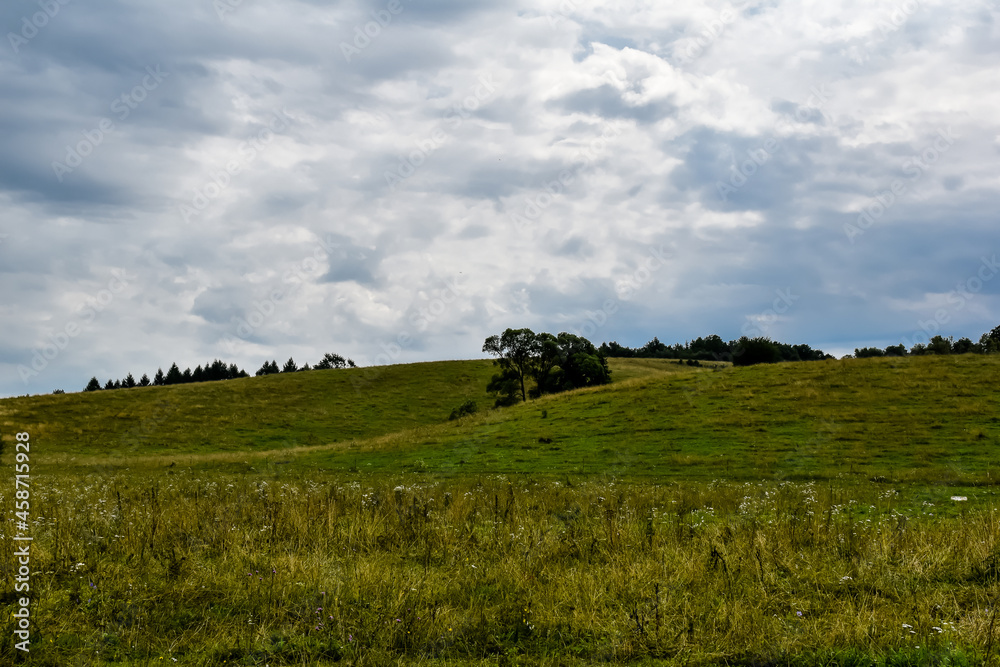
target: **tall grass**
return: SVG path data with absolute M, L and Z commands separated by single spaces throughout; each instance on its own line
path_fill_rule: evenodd
M 283 480 L 178 470 L 173 474 L 78 479 L 53 477 L 34 491 L 33 665 L 178 663 L 200 665 L 451 663 L 456 664 L 581 664 L 606 661 L 660 661 L 679 664 L 975 664 L 998 652 L 992 637 L 1000 567 L 1000 521 L 989 489 L 964 504 L 942 497 L 933 504 L 882 484 L 733 483 L 630 485 L 611 480 L 578 482 L 496 477 L 433 481 L 421 476 Z M 12 542 L 0 541 L 0 567 L 13 571 Z M 11 641 L 0 642 L 0 661 L 9 664 L 17 658 Z M 12 637 L 13 625 L 5 619 L 4 636 Z

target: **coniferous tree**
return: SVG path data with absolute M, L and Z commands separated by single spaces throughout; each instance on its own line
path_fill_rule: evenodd
M 159 368 L 154 376 L 153 383 L 154 386 L 163 386 L 165 383 L 165 379 L 164 374 L 161 368 Z
M 206 380 L 204 370 L 201 365 L 198 365 L 192 373 L 191 377 L 191 381 L 196 382 L 201 382 Z
M 182 378 L 181 383 L 188 383 L 192 382 L 192 372 L 190 368 L 186 368 L 182 374 Z
M 265 361 L 261 368 L 256 372 L 255 376 L 262 376 L 271 374 L 275 374 L 280 372 L 280 370 L 275 359 L 269 362 Z
M 164 384 L 169 385 L 178 384 L 183 382 L 183 377 L 176 363 L 173 363 L 169 369 L 164 380 Z
M 122 383 L 122 388 L 134 388 L 137 384 L 132 374 L 130 372 Z
M 281 372 L 294 372 L 298 370 L 297 364 L 294 362 L 293 358 L 290 357 L 288 361 L 284 365 Z
M 91 378 L 84 391 L 98 391 L 102 389 L 101 385 L 96 376 Z
M 112 388 L 115 389 L 121 389 L 122 385 L 120 380 L 115 380 Z
M 147 374 L 143 373 L 138 383 L 140 387 L 145 387 L 150 386 L 151 382 Z
M 113 380 L 109 379 L 105 385 L 103 389 L 110 390 L 115 388 Z

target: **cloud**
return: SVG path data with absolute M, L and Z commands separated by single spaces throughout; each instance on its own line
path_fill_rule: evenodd
M 634 0 L 621 6 L 558 1 L 281 3 L 259 0 L 222 5 L 184 0 L 164 8 L 108 0 L 88 5 L 65 4 L 41 26 L 31 27 L 37 3 L 7 3 L 0 11 L 7 36 L 0 52 L 0 279 L 3 283 L 0 395 L 80 389 L 94 373 L 103 379 L 222 358 L 253 371 L 270 358 L 315 362 L 328 351 L 370 364 L 479 356 L 483 338 L 508 326 L 587 331 L 593 340 L 640 346 L 655 335 L 667 343 L 716 333 L 730 340 L 752 325 L 777 338 L 841 351 L 908 340 L 945 307 L 942 333 L 975 338 L 996 325 L 999 283 L 988 281 L 967 296 L 959 290 L 994 253 L 998 198 L 995 66 L 999 15 L 995 8 L 931 2 L 879 5 L 857 1 L 676 4 Z M 791 301 L 776 318 L 770 313 L 781 294 Z

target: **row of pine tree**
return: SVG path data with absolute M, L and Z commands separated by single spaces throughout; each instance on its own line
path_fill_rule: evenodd
M 92 377 L 83 391 L 93 391 L 152 386 L 162 386 L 198 382 L 215 381 L 249 377 L 248 373 L 234 364 L 227 364 L 219 359 L 203 366 L 199 365 L 192 371 L 189 367 L 182 372 L 176 363 L 172 364 L 165 374 L 160 367 L 151 380 L 145 372 L 138 381 L 130 372 L 124 379 L 118 380 L 110 379 L 102 386 L 96 376 Z M 327 353 L 319 363 L 312 367 L 307 363 L 300 368 L 291 357 L 280 370 L 276 361 L 265 362 L 255 375 L 260 376 L 271 374 L 331 369 L 356 368 L 355 362 L 338 354 Z

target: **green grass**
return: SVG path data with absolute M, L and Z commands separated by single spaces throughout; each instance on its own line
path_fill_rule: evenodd
M 459 361 L 308 373 L 195 385 L 2 400 L 0 406 L 5 467 L 12 464 L 13 432 L 32 433 L 32 663 L 37 664 L 277 664 L 584 665 L 625 662 L 647 665 L 975 665 L 1000 663 L 995 613 L 1000 595 L 1000 528 L 995 471 L 1000 435 L 1000 394 L 994 389 L 1000 358 L 969 356 L 815 362 L 746 368 L 693 368 L 659 360 L 613 360 L 614 384 L 547 397 L 497 411 L 483 389 L 494 369 L 488 361 Z M 479 414 L 448 422 L 450 411 L 469 398 L 480 403 Z M 8 619 L 14 598 L 10 576 L 0 591 L 0 618 Z M 0 569 L 14 571 L 13 542 L 0 540 Z M 14 661 L 13 642 L 0 643 L 0 664 Z M 12 519 L 13 499 L 4 485 L 0 504 Z
M 451 410 L 466 400 L 473 399 L 483 408 L 493 405 L 484 388 L 495 370 L 489 360 L 437 362 L 356 369 L 317 371 L 194 384 L 8 399 L 0 400 L 0 419 L 5 443 L 10 447 L 13 429 L 29 431 L 50 460 L 60 455 L 85 456 L 111 456 L 208 453 L 232 451 L 249 452 L 315 445 L 379 435 L 446 420 Z

